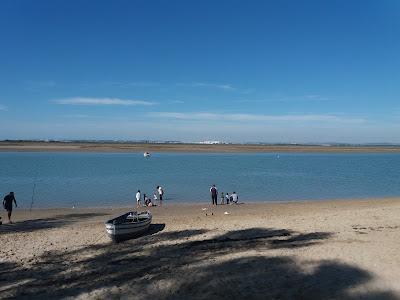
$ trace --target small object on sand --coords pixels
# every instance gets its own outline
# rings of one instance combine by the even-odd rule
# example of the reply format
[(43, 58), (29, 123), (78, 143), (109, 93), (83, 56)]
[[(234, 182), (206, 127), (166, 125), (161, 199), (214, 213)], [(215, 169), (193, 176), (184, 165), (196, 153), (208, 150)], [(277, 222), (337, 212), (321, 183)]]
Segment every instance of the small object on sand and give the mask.
[(207, 208), (202, 208), (203, 211), (207, 210)]
[(230, 213), (226, 211), (225, 210), (224, 215), (229, 215)]
[(72, 209), (75, 209), (75, 205), (74, 206), (73, 204)]

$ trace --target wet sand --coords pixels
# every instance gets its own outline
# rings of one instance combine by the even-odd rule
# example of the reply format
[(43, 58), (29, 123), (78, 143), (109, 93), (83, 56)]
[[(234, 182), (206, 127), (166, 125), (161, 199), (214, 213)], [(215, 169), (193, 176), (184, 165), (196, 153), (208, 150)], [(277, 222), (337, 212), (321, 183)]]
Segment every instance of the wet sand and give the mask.
[[(152, 208), (153, 223), (147, 235), (114, 245), (105, 234), (103, 222), (112, 217), (125, 212), (128, 208), (56, 209), (47, 209), (28, 211), (16, 209), (14, 213), (15, 225), (4, 224), (0, 226), (0, 298), (55, 299), (68, 297), (82, 299), (294, 299), (400, 299), (400, 255), (398, 250), (400, 237), (400, 199), (378, 199), (369, 200), (229, 205), (214, 207), (205, 204), (167, 205)], [(5, 222), (5, 212), (1, 214)]]
[(0, 142), (0, 151), (33, 152), (143, 152), (147, 151), (152, 152), (198, 152), (245, 153), (247, 152), (252, 153), (273, 152), (271, 153), (304, 152), (323, 152), (346, 153), (400, 153), (400, 146), (338, 146), (296, 145), (265, 145), (243, 144), (219, 144), (215, 145), (193, 144), (168, 144), (112, 143), (83, 143), (41, 142)]

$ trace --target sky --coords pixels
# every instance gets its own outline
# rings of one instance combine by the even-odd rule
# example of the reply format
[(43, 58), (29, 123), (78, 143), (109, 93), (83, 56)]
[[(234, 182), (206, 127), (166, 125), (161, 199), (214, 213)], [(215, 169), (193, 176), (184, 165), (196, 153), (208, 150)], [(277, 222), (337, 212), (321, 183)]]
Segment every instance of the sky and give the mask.
[(123, 140), (176, 140), (190, 142), (213, 140), (228, 142), (303, 143), (400, 143), (400, 2), (396, 0), (268, 1), (199, 1), (162, 1), (142, 0), (134, 1), (66, 0), (36, 1), (2, 0), (0, 6), (0, 139), (100, 139)]

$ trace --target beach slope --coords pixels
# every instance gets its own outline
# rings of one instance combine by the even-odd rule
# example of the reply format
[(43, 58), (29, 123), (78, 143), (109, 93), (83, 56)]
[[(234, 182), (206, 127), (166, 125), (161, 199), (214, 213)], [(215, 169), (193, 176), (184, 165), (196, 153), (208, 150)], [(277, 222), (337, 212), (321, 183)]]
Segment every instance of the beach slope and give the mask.
[(360, 299), (400, 299), (400, 255), (397, 247), (400, 236), (400, 199), (375, 199), (377, 200), (247, 204), (212, 207), (205, 205), (173, 205), (152, 208), (153, 223), (147, 235), (114, 245), (105, 234), (103, 221), (124, 212), (128, 209), (55, 209), (27, 211), (15, 210), (15, 225), (0, 224), (0, 299), (23, 298), (30, 299), (63, 298), (94, 299), (98, 298), (117, 299)]

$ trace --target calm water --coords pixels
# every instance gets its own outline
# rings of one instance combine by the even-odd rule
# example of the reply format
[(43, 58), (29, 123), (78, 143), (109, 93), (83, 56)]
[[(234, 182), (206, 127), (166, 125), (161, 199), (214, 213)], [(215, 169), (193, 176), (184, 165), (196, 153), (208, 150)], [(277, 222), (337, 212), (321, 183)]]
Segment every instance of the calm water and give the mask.
[(209, 186), (215, 182), (220, 191), (237, 192), (242, 201), (273, 201), (292, 200), (400, 196), (400, 154), (312, 154), (308, 153), (278, 154), (231, 154), (153, 153), (152, 157), (145, 159), (141, 153), (0, 153), (0, 191), (3, 195), (12, 190), (16, 193), (17, 200), (22, 207), (29, 207), (35, 182), (34, 207), (54, 207), (128, 205), (134, 203), (134, 196), (137, 189), (152, 195), (156, 185), (162, 185), (166, 193), (166, 202), (209, 201)]

